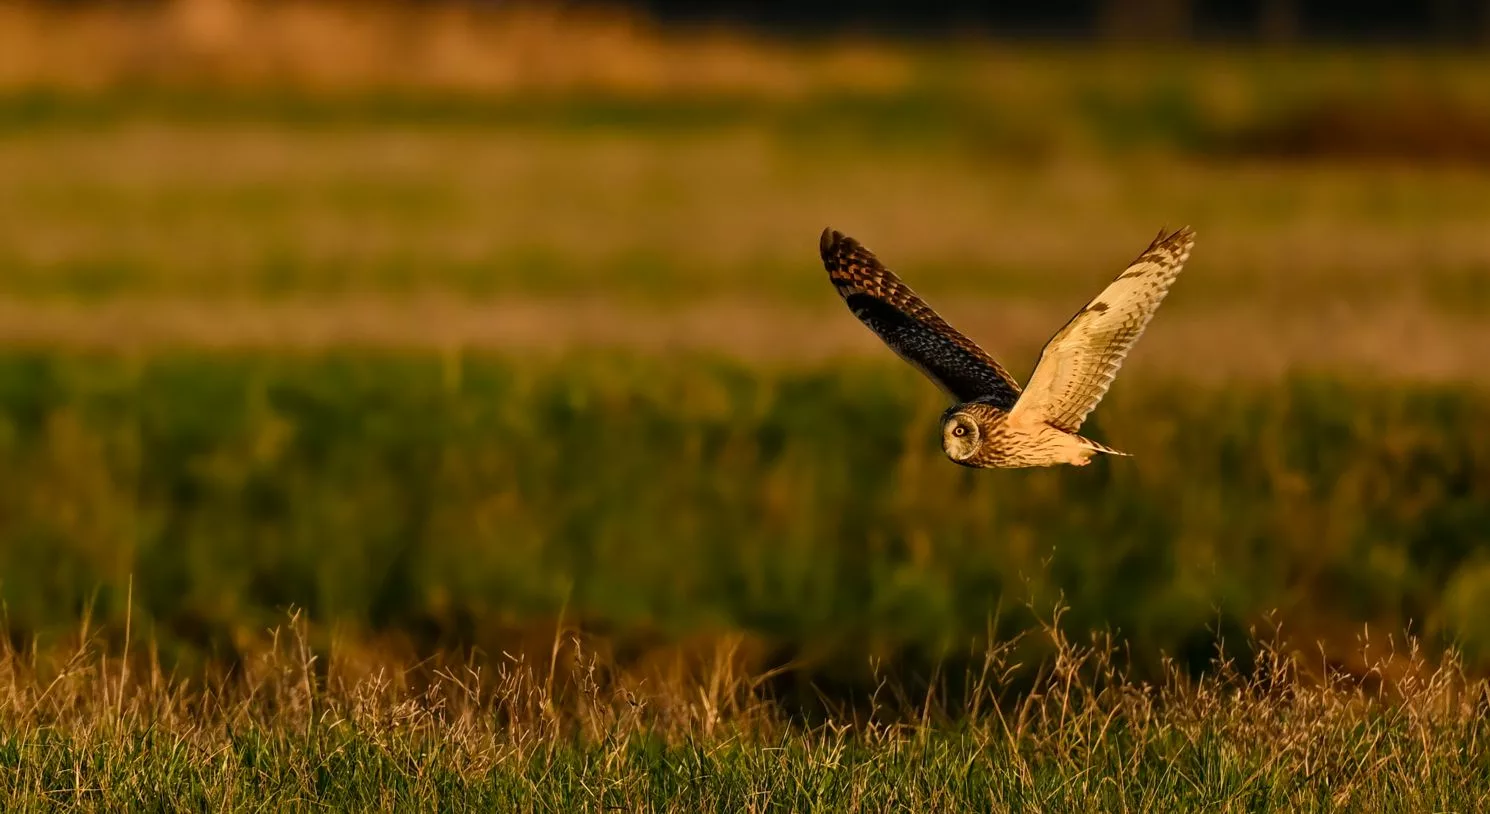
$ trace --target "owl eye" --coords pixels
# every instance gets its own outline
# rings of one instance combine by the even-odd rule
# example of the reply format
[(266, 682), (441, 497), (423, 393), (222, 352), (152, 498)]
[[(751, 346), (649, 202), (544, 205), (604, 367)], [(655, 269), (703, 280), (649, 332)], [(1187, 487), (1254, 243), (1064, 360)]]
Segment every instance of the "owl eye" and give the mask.
[(953, 428), (953, 435), (959, 437), (966, 436), (967, 430), (963, 425), (959, 425)]

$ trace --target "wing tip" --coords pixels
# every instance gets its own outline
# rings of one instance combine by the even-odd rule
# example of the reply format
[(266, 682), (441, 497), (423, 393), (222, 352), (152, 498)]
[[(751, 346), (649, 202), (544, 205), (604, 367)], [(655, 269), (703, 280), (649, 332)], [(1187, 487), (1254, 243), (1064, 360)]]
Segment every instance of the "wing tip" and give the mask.
[(840, 254), (840, 247), (847, 243), (852, 243), (851, 239), (842, 233), (828, 226), (822, 232), (820, 238), (820, 254), (824, 261), (830, 261), (835, 255)]
[(1187, 225), (1171, 231), (1166, 228), (1161, 228), (1155, 238), (1134, 263), (1140, 262), (1154, 254), (1161, 253), (1169, 255), (1171, 262), (1176, 265), (1183, 264), (1188, 258), (1195, 240), (1195, 232), (1193, 228)]
[(1157, 248), (1187, 246), (1194, 243), (1195, 231), (1190, 225), (1185, 225), (1171, 232), (1165, 227), (1161, 227), (1151, 246), (1151, 250)]

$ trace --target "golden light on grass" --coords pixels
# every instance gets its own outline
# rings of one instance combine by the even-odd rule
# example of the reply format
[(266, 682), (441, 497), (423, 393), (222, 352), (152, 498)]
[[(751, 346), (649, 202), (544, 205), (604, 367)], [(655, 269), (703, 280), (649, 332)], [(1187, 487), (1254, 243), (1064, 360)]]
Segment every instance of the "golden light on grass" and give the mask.
[(548, 3), (500, 3), (485, 7), (456, 3), (409, 5), (303, 0), (258, 3), (253, 0), (174, 0), (141, 5), (10, 3), (0, 6), (0, 86), (97, 88), (120, 83), (179, 85), (276, 86), (320, 90), (423, 88), (475, 92), (582, 90), (639, 94), (709, 92), (799, 95), (821, 86), (845, 90), (891, 91), (907, 83), (909, 67), (903, 55), (850, 39), (809, 50), (784, 48), (764, 39), (716, 27), (666, 33), (633, 11), (590, 6), (578, 8)]
[[(0, 2), (0, 628), (0, 800), (10, 807), (577, 810), (1324, 810), (1482, 810), (1490, 767), (1485, 545), (1490, 264), (1486, 63), (1469, 53), (1031, 47), (984, 40), (932, 43), (831, 35), (787, 41), (724, 26), (665, 27), (623, 10), (548, 4), (181, 0), (160, 3)], [(946, 463), (928, 431), (945, 405), (840, 307), (815, 255), (824, 225), (860, 236), (951, 320), (1024, 375), (1046, 336), (1166, 224), (1200, 232), (1188, 270), (1098, 414), (1098, 437), (1137, 456), (1084, 474), (978, 478)], [(1058, 624), (1018, 606), (1019, 587), (1072, 603)], [(1289, 636), (1245, 633), (1274, 609)]]
[[(4, 725), (0, 795), (14, 804), (62, 803), (82, 806), (304, 804), (406, 808), (462, 800), (499, 800), (508, 805), (698, 809), (748, 799), (761, 808), (1013, 807), (1036, 797), (1048, 808), (1193, 807), (1246, 808), (1459, 808), (1478, 800), (1486, 761), (1487, 685), (1464, 675), (1452, 657), (1436, 666), (1424, 663), (1412, 648), (1369, 664), (1367, 682), (1318, 669), (1307, 655), (1263, 640), (1248, 668), (1220, 656), (1200, 679), (1170, 671), (1155, 683), (1129, 679), (1109, 639), (1073, 643), (1051, 627), (989, 649), (961, 674), (918, 692), (887, 681), (815, 722), (787, 714), (771, 695), (786, 671), (753, 672), (732, 639), (659, 658), (639, 672), (589, 649), (585, 637), (561, 625), (553, 632), (552, 659), (449, 653), (415, 664), (390, 661), (387, 652), (315, 646), (299, 613), (273, 631), (233, 670), (193, 682), (168, 674), (143, 649), (133, 654), (135, 670), (100, 651), (85, 624), (71, 651), (0, 651), (0, 719)], [(1031, 645), (1048, 654), (1036, 663), (1020, 661)]]

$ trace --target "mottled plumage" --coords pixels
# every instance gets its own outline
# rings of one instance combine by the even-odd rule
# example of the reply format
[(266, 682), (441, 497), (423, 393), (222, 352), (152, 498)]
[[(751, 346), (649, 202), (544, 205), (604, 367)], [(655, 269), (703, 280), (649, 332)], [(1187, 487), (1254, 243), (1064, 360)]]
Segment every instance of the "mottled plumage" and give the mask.
[(955, 330), (857, 241), (829, 229), (822, 234), (820, 251), (832, 282), (851, 310), (895, 352), (918, 369), (951, 396), (961, 401), (986, 400), (1011, 408), (1021, 392), (1018, 384), (995, 360), (964, 335)]
[(943, 417), (943, 447), (952, 461), (972, 467), (1022, 467), (1069, 463), (1084, 466), (1095, 452), (1123, 454), (1076, 434), (1085, 418), (1104, 396), (1127, 354), (1146, 327), (1189, 255), (1194, 232), (1184, 227), (1167, 236), (1162, 231), (1148, 249), (1048, 341), (1024, 391), (1002, 366), (964, 335), (955, 330), (857, 241), (831, 229), (823, 231), (819, 248), (831, 280), (851, 310), (897, 354), (917, 368), (957, 401)]

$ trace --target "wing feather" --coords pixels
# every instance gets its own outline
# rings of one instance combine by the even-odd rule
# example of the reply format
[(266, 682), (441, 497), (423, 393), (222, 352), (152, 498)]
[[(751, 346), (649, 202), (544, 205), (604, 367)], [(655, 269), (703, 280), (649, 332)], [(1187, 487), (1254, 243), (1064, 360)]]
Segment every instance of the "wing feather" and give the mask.
[(1166, 236), (1163, 230), (1146, 251), (1048, 341), (1011, 418), (1019, 416), (1040, 421), (1067, 432), (1075, 432), (1107, 392), (1127, 354), (1147, 326), (1189, 256), (1195, 238), (1192, 230), (1186, 226)]
[(985, 400), (1009, 410), (1019, 397), (1019, 385), (994, 359), (964, 335), (955, 330), (871, 253), (855, 240), (829, 228), (821, 235), (820, 253), (831, 280), (853, 313), (903, 359), (915, 367), (951, 396), (961, 401)]

